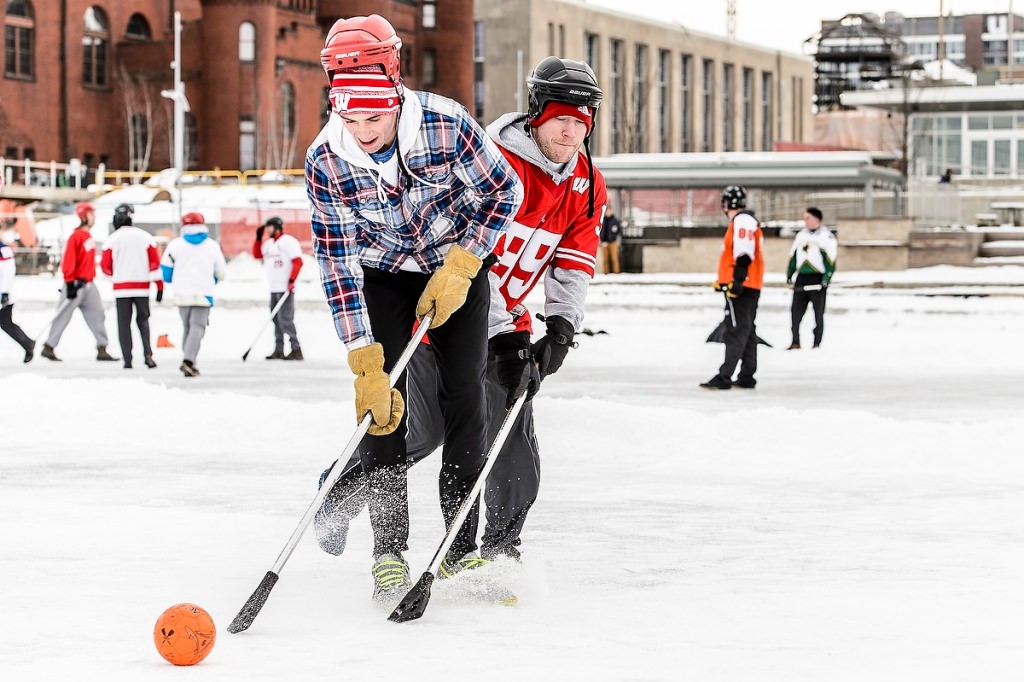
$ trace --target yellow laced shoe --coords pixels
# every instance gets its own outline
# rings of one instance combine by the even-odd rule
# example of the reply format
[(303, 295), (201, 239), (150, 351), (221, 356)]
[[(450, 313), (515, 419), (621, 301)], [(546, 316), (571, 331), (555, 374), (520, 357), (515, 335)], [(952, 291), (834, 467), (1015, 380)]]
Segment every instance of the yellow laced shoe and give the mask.
[(400, 600), (412, 587), (412, 583), (408, 564), (400, 554), (385, 553), (376, 557), (371, 571), (374, 579), (374, 588), (373, 599), (379, 603), (386, 604)]

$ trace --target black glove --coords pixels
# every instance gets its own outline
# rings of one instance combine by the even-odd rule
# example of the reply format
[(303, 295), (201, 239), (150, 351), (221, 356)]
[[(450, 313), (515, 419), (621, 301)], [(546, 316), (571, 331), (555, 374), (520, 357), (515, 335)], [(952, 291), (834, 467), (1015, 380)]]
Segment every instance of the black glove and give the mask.
[(9, 299), (9, 294), (5, 293), (3, 293), (0, 297), (0, 307), (4, 307), (8, 305)]
[(532, 351), (537, 363), (541, 379), (558, 371), (564, 360), (569, 348), (573, 346), (574, 328), (567, 320), (560, 316), (551, 316), (545, 319), (547, 330), (545, 336), (532, 345)]
[(526, 388), (528, 401), (539, 391), (540, 377), (531, 353), (529, 332), (524, 331), (500, 334), (489, 340), (489, 350), (494, 359), (498, 383), (507, 390), (505, 409), (511, 408), (519, 396), (524, 372), (529, 367), (530, 379)]
[(73, 300), (77, 297), (78, 289), (79, 289), (78, 280), (73, 280), (75, 281), (66, 282), (65, 286), (65, 290), (66, 296), (68, 300)]
[(265, 225), (257, 228), (256, 233), (256, 242), (262, 242), (265, 228)]
[(163, 299), (163, 296), (164, 292), (163, 288), (158, 288), (156, 294), (155, 299), (157, 303), (161, 303)]

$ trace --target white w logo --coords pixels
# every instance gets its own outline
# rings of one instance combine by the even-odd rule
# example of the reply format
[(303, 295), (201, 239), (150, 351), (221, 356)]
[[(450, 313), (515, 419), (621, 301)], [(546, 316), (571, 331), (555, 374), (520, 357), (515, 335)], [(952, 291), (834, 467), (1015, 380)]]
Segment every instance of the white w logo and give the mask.
[(586, 191), (589, 186), (590, 182), (587, 178), (575, 178), (573, 182), (572, 189), (577, 192), (582, 194)]

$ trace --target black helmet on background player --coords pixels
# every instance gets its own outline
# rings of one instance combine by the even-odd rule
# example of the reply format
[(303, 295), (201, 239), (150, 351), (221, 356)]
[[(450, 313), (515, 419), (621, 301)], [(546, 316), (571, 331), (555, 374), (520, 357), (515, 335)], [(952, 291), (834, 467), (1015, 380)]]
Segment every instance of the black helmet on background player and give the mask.
[(742, 187), (735, 185), (730, 185), (723, 190), (721, 200), (722, 209), (742, 209), (746, 207), (746, 192)]
[(284, 224), (281, 218), (275, 216), (267, 219), (264, 224), (264, 227), (269, 227), (272, 235), (277, 235), (284, 232)]
[(127, 225), (132, 225), (132, 218), (134, 211), (133, 207), (129, 204), (123, 203), (114, 208), (113, 219), (113, 226), (115, 230)]
[[(561, 102), (576, 106), (588, 106), (595, 121), (598, 108), (603, 100), (603, 93), (598, 84), (596, 76), (590, 66), (583, 62), (551, 56), (540, 61), (527, 81), (529, 100), (528, 117), (534, 119), (541, 115), (548, 102)], [(588, 138), (593, 130), (593, 123), (588, 132)]]

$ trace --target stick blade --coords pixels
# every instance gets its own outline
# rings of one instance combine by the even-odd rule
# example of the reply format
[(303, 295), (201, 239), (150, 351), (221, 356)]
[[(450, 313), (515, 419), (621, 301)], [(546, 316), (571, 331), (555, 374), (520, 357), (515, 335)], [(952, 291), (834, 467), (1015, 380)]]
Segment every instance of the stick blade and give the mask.
[(268, 599), (269, 595), (279, 578), (277, 574), (272, 571), (268, 571), (257, 588), (252, 594), (228, 627), (228, 632), (234, 634), (244, 631), (249, 628)]
[(248, 349), (243, 355), (242, 357), (242, 361), (245, 362), (250, 352)]
[(388, 617), (388, 621), (399, 623), (410, 621), (420, 618), (424, 613), (430, 597), (430, 591), (434, 576), (430, 571), (424, 573), (421, 577)]

